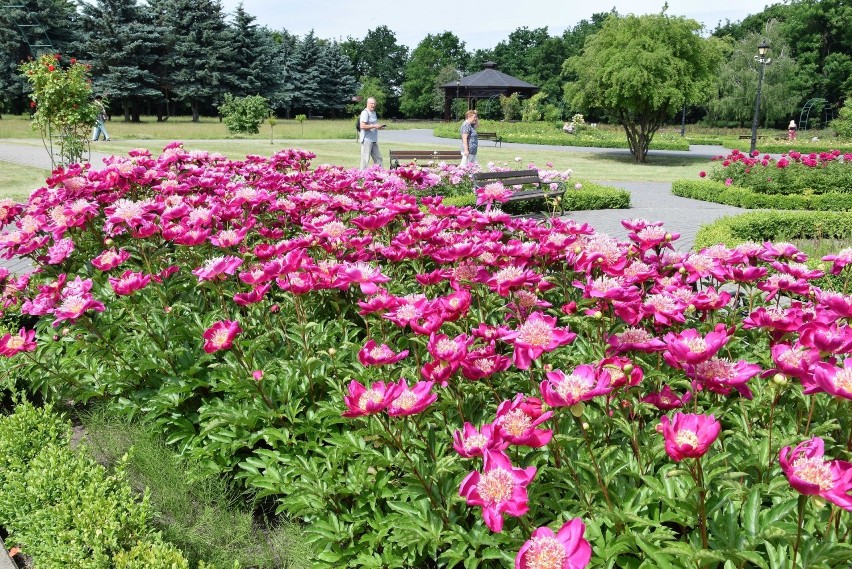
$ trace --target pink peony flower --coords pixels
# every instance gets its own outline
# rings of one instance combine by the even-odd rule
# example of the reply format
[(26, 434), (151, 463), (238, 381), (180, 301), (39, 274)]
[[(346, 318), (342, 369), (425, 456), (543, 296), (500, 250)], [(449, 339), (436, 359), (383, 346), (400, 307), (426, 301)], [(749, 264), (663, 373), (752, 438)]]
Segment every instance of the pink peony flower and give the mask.
[(434, 382), (426, 381), (422, 381), (409, 388), (405, 378), (401, 378), (396, 385), (395, 395), (387, 407), (387, 415), (395, 417), (412, 415), (420, 413), (437, 400), (438, 395), (431, 392)]
[(483, 471), (472, 471), (461, 483), (459, 495), (466, 498), (468, 505), (483, 506), (483, 518), (487, 526), (494, 532), (501, 532), (503, 527), (503, 515), (507, 514), (518, 518), (528, 512), (528, 501), (527, 486), (535, 476), (537, 468), (533, 466), (523, 469), (514, 467), (507, 456), (501, 451), (484, 450)]
[(453, 447), (460, 456), (467, 458), (471, 458), (475, 456), (483, 456), (484, 450), (501, 450), (507, 447), (508, 443), (504, 442), (501, 436), (499, 427), (493, 424), (486, 424), (478, 431), (470, 422), (465, 422), (464, 426), (462, 431), (456, 430), (453, 436)]
[(552, 411), (542, 412), (542, 403), (539, 399), (525, 396), (519, 392), (513, 400), (503, 401), (498, 407), (494, 424), (499, 427), (502, 438), (510, 444), (538, 448), (549, 443), (553, 434), (552, 430), (536, 429), (553, 415)]
[(580, 518), (576, 518), (563, 524), (556, 534), (547, 527), (540, 527), (533, 531), (530, 539), (520, 548), (515, 561), (515, 569), (582, 569), (588, 566), (591, 556), (591, 548), (589, 543), (583, 536), (586, 527)]
[(556, 318), (545, 315), (541, 312), (534, 312), (528, 319), (515, 330), (507, 333), (503, 336), (504, 340), (514, 345), (513, 360), (514, 365), (520, 369), (529, 369), (531, 362), (539, 357), (545, 352), (550, 352), (561, 346), (568, 344), (576, 338), (576, 334), (572, 333), (566, 328), (556, 328)]
[(7, 357), (11, 357), (21, 352), (30, 352), (36, 349), (37, 345), (34, 340), (35, 334), (35, 330), (27, 330), (22, 327), (16, 335), (7, 333), (0, 338), (0, 355)]
[(674, 460), (678, 462), (686, 458), (699, 458), (704, 455), (718, 436), (721, 429), (720, 424), (713, 415), (687, 414), (677, 412), (671, 422), (667, 416), (663, 416), (656, 430), (664, 435), (666, 453)]
[(824, 457), (824, 441), (819, 437), (815, 437), (798, 445), (791, 450), (790, 446), (783, 447), (779, 453), (779, 462), (791, 486), (800, 493), (806, 495), (818, 495), (846, 510), (852, 511), (852, 463), (840, 460), (827, 461)]
[(205, 341), (204, 346), (205, 352), (212, 353), (231, 348), (234, 340), (238, 334), (243, 331), (236, 321), (223, 320), (215, 323), (202, 334)]
[(109, 277), (108, 280), (116, 295), (123, 296), (129, 295), (146, 287), (151, 281), (152, 276), (142, 273), (137, 273), (127, 270), (119, 278)]
[(567, 377), (562, 370), (556, 370), (546, 373), (547, 379), (541, 382), (540, 387), (542, 398), (550, 407), (562, 407), (571, 406), (582, 401), (587, 401), (597, 396), (609, 394), (612, 390), (610, 383), (610, 373), (599, 376), (592, 365), (584, 364), (577, 366)]
[(374, 340), (370, 339), (358, 353), (358, 358), (362, 365), (367, 366), (378, 366), (396, 363), (408, 356), (409, 350), (404, 350), (398, 353), (394, 352), (390, 347), (385, 344), (378, 346)]
[(649, 394), (641, 398), (642, 402), (650, 404), (663, 411), (667, 411), (683, 407), (691, 398), (692, 394), (688, 391), (681, 397), (671, 390), (672, 389), (666, 384), (661, 391)]
[(113, 248), (103, 251), (100, 255), (91, 260), (91, 262), (94, 267), (101, 271), (108, 271), (118, 266), (130, 257), (130, 253), (123, 249), (116, 250)]
[(703, 362), (714, 356), (729, 340), (733, 332), (727, 328), (725, 324), (717, 324), (713, 331), (702, 337), (698, 331), (693, 328), (685, 330), (677, 334), (670, 332), (664, 338), (668, 350), (664, 353), (664, 358), (669, 365), (676, 368), (681, 368), (683, 364), (695, 364)]
[(356, 380), (352, 380), (348, 387), (349, 395), (344, 397), (344, 401), (348, 409), (342, 415), (349, 418), (379, 413), (387, 408), (396, 395), (398, 388), (398, 384), (391, 384), (387, 385), (381, 381), (373, 383), (369, 389)]
[(852, 400), (852, 358), (846, 358), (843, 362), (843, 367), (839, 368), (832, 364), (824, 363), (818, 363), (815, 365), (813, 377), (817, 385), (825, 392), (833, 396), (842, 398)]
[(197, 276), (199, 281), (218, 279), (223, 278), (227, 275), (233, 275), (237, 269), (243, 262), (241, 258), (230, 256), (221, 256), (210, 259), (202, 266), (192, 271), (193, 274)]

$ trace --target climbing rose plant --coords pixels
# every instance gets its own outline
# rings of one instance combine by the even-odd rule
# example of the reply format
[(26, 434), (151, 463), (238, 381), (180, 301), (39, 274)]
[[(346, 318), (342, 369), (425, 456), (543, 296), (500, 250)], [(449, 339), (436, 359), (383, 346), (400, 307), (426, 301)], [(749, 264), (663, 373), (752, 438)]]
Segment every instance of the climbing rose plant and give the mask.
[(80, 162), (86, 150), (90, 132), (96, 118), (97, 111), (92, 102), (92, 92), (88, 66), (78, 62), (74, 58), (64, 63), (60, 54), (45, 54), (36, 59), (31, 59), (22, 63), (20, 68), (31, 88), (30, 99), (33, 112), (33, 127), (38, 129), (54, 166), (58, 163), (65, 165)]

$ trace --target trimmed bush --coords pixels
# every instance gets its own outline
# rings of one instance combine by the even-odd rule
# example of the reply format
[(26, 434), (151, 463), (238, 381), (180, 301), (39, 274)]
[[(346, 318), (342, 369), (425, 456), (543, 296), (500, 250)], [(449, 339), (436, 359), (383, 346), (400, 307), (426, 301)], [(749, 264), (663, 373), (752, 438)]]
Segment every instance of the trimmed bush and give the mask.
[[(150, 511), (146, 496), (139, 503), (126, 480), (122, 461), (112, 475), (89, 456), (84, 448), (77, 452), (70, 450), (70, 426), (48, 407), (37, 409), (27, 403), (22, 403), (13, 415), (0, 419), (0, 449), (8, 466), (3, 469), (0, 491), (0, 522), (8, 532), (8, 542), (17, 545), (33, 559), (35, 566), (47, 568), (108, 569), (114, 566), (114, 557), (145, 542), (146, 567), (188, 567), (181, 553), (167, 546), (156, 548), (163, 540), (149, 526)], [(157, 551), (167, 556), (157, 561)]]
[(831, 192), (820, 194), (804, 194), (788, 195), (766, 194), (755, 192), (749, 189), (731, 185), (727, 186), (721, 182), (697, 180), (682, 180), (672, 183), (672, 193), (678, 196), (750, 209), (807, 210), (832, 211), (852, 211), (852, 194), (848, 193)]
[[(771, 212), (753, 212), (721, 218), (700, 228), (695, 238), (695, 248), (699, 249), (718, 244), (733, 247), (745, 242), (786, 241), (797, 239), (830, 238), (847, 239), (852, 235), (852, 213), (793, 211), (773, 211)], [(824, 289), (847, 290), (848, 285), (841, 276), (827, 275), (813, 283)], [(809, 259), (808, 266), (815, 267), (821, 266), (821, 259)]]

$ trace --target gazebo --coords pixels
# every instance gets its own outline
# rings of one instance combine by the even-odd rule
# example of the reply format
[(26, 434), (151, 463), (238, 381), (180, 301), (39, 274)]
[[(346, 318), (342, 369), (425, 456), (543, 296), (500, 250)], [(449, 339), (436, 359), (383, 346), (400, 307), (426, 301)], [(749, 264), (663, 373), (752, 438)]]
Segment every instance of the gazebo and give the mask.
[(461, 78), (460, 80), (442, 85), (445, 95), (444, 120), (450, 121), (451, 104), (453, 100), (459, 98), (466, 99), (468, 109), (476, 108), (476, 100), (485, 99), (501, 95), (510, 96), (514, 93), (518, 93), (522, 96), (527, 97), (531, 96), (538, 91), (538, 87), (499, 71), (495, 68), (496, 64), (492, 62), (486, 62), (481, 71)]

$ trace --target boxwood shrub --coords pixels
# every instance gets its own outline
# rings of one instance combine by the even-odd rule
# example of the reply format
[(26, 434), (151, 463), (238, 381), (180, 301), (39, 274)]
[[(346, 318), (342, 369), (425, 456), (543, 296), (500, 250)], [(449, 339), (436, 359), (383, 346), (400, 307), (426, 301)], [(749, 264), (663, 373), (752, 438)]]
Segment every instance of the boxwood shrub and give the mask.
[(749, 189), (732, 185), (728, 186), (721, 182), (706, 180), (681, 180), (672, 183), (672, 193), (678, 196), (750, 209), (808, 210), (831, 211), (852, 211), (852, 194), (848, 193), (831, 192), (820, 194), (802, 194), (786, 195), (757, 193)]
[(180, 552), (165, 544), (149, 524), (150, 512), (146, 496), (140, 502), (127, 482), (121, 465), (112, 473), (93, 460), (83, 447), (75, 451), (70, 448), (70, 425), (49, 407), (38, 409), (25, 401), (17, 406), (14, 414), (0, 418), (0, 449), (5, 465), (0, 471), (0, 523), (8, 533), (8, 543), (20, 546), (37, 567), (52, 568), (103, 569), (142, 566), (131, 562), (144, 559), (146, 567), (188, 568), (188, 563)]

